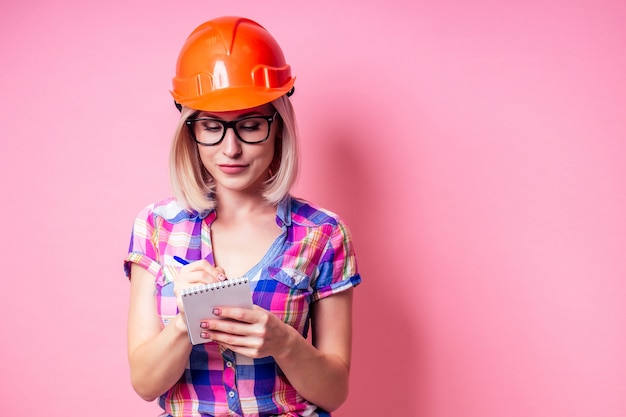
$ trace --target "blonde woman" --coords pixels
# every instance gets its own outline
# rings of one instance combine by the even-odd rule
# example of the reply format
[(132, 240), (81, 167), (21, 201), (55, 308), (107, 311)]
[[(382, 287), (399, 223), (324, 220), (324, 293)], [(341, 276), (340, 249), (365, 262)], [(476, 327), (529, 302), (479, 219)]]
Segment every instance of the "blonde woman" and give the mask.
[[(205, 23), (192, 32), (180, 52), (172, 93), (182, 115), (171, 148), (170, 168), (173, 197), (147, 206), (136, 218), (124, 267), (131, 284), (128, 326), (128, 350), (132, 386), (143, 399), (150, 401), (158, 398), (166, 416), (328, 416), (346, 400), (351, 358), (352, 308), (353, 288), (361, 282), (349, 231), (338, 216), (290, 194), (298, 170), (298, 138), (294, 112), (289, 99), (295, 83), (279, 45), (263, 27), (249, 19), (224, 16)], [(242, 276), (249, 278), (254, 308), (248, 309), (223, 306), (212, 311), (222, 319), (203, 319), (200, 331), (207, 343), (191, 345), (180, 291), (191, 286), (227, 280)]]

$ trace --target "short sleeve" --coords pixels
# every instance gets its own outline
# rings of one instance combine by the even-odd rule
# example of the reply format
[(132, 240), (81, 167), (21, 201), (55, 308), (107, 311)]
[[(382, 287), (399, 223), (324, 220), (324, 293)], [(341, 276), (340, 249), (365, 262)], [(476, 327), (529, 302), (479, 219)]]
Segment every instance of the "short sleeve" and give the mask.
[(357, 263), (351, 235), (346, 225), (339, 218), (336, 224), (333, 228), (332, 232), (321, 257), (318, 269), (319, 274), (316, 280), (312, 297), (312, 302), (340, 292), (356, 286), (361, 283), (361, 278), (358, 272)]
[(137, 216), (134, 222), (130, 239), (128, 254), (124, 261), (124, 270), (127, 277), (130, 278), (131, 264), (136, 264), (146, 269), (158, 278), (161, 274), (161, 266), (156, 242), (157, 242), (156, 230), (154, 222), (153, 205), (150, 205), (142, 210)]

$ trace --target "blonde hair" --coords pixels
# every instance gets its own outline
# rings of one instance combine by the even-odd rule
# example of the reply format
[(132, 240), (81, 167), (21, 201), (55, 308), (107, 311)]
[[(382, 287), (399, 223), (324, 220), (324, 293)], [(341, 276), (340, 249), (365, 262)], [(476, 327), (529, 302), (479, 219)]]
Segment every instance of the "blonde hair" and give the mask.
[[(200, 159), (196, 144), (184, 122), (195, 113), (194, 109), (182, 107), (181, 116), (176, 129), (170, 152), (170, 183), (174, 197), (186, 208), (200, 213), (215, 208), (216, 201), (213, 178), (204, 167)], [(297, 178), (299, 161), (298, 132), (294, 109), (288, 97), (282, 96), (271, 103), (280, 116), (279, 125), (280, 130), (276, 134), (274, 159), (270, 166), (271, 177), (265, 184), (263, 196), (269, 204), (276, 204), (288, 195)]]

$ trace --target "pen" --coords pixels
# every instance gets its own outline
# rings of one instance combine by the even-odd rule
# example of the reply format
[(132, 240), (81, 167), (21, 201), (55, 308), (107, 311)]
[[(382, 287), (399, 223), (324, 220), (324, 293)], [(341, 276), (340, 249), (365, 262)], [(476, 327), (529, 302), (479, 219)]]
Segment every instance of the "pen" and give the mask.
[(180, 264), (185, 265), (189, 264), (190, 263), (186, 260), (177, 256), (173, 256), (173, 259), (180, 263)]

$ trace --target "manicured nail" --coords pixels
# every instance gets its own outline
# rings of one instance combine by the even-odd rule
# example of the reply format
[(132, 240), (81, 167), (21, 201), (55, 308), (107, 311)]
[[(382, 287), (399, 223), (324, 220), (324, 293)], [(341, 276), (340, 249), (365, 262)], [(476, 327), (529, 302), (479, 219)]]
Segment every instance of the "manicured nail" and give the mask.
[(200, 327), (204, 329), (208, 329), (209, 325), (208, 327), (208, 323), (203, 321), (203, 322), (200, 323)]
[(206, 332), (201, 332), (200, 335), (203, 338), (208, 338), (208, 333)]
[(213, 314), (217, 316), (219, 316), (221, 314), (221, 310), (218, 308), (214, 308), (212, 311)]
[(220, 273), (218, 273), (217, 277), (219, 281), (225, 281), (227, 278), (224, 274)]

